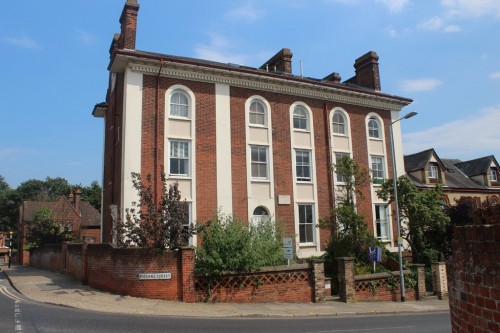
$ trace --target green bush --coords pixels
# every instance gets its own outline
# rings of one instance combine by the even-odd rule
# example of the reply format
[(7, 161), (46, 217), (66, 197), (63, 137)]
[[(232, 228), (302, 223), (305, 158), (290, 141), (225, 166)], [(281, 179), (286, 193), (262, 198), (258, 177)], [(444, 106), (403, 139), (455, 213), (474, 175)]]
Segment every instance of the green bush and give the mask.
[(227, 271), (242, 272), (248, 272), (261, 267), (279, 265), (284, 264), (282, 245), (283, 232), (281, 227), (272, 221), (255, 224), (251, 223), (247, 224), (242, 221), (229, 216), (218, 214), (215, 218), (202, 227), (200, 233), (201, 241), (201, 245), (197, 248), (195, 269), (197, 273), (205, 276), (212, 277), (218, 276)]

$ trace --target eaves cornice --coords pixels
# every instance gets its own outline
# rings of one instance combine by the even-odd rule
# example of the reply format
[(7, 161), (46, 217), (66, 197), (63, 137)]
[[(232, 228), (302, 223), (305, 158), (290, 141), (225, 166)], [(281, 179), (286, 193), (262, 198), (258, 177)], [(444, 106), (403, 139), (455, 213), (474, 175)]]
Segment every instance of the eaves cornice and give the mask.
[(399, 111), (405, 106), (410, 104), (412, 100), (374, 93), (367, 93), (323, 84), (309, 80), (301, 81), (275, 75), (270, 75), (266, 72), (262, 74), (233, 70), (225, 68), (216, 68), (207, 66), (171, 61), (159, 61), (155, 59), (138, 58), (130, 56), (118, 55), (119, 59), (115, 59), (122, 65), (110, 67), (111, 71), (124, 70), (126, 65), (133, 71), (149, 75), (160, 76), (225, 85), (291, 95), (362, 106), (395, 111)]

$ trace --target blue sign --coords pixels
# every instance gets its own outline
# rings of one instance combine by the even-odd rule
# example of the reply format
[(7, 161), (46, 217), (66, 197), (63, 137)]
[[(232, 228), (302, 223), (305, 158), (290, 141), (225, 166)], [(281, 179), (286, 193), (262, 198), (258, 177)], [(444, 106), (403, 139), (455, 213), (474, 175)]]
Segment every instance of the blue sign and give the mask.
[(382, 258), (382, 249), (379, 247), (369, 247), (368, 260), (371, 262), (381, 262)]

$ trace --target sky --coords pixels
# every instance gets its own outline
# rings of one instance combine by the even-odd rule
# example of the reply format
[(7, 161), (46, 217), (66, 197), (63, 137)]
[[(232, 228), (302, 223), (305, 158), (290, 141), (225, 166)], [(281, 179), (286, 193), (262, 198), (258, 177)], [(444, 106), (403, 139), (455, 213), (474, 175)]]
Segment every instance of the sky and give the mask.
[[(369, 51), (376, 51), (379, 57), (382, 92), (410, 98), (415, 102), (403, 109), (401, 115), (414, 111), (419, 115), (402, 121), (404, 153), (410, 154), (434, 147), (440, 158), (454, 158), (466, 160), (492, 155), (500, 160), (500, 0), (186, 0), (182, 1), (138, 0), (140, 5), (136, 48), (140, 50), (259, 67), (282, 48), (290, 48), (293, 54), (293, 73), (299, 75), (302, 62), (302, 74), (307, 77), (322, 78), (337, 71), (344, 81), (354, 76), (354, 60)], [(64, 177), (72, 184), (90, 185), (93, 180), (102, 181), (103, 119), (91, 117), (94, 105), (105, 100), (108, 79), (109, 47), (114, 34), (119, 32), (119, 19), (125, 0), (17, 0), (2, 2), (0, 13), (0, 173), (13, 189), (26, 180)]]

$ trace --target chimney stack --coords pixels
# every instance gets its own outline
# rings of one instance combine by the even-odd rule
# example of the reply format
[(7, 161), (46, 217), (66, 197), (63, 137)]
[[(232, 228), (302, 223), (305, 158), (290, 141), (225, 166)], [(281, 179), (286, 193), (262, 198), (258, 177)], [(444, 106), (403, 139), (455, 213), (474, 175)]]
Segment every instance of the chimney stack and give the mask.
[(356, 75), (355, 76), (355, 84), (367, 88), (373, 89), (377, 91), (381, 91), (381, 88), (378, 62), (379, 58), (376, 52), (371, 51), (355, 60), (354, 66)]
[(76, 190), (72, 190), (71, 194), (70, 192), (69, 200), (78, 214), (80, 214), (80, 208), (81, 190), (78, 188), (74, 189)]
[(322, 79), (322, 81), (327, 82), (336, 83), (340, 83), (341, 81), (341, 77), (339, 73), (335, 72), (334, 72)]
[(118, 44), (118, 48), (123, 49), (128, 49), (135, 50), (136, 42), (136, 38), (137, 18), (139, 9), (139, 5), (137, 0), (127, 0), (124, 6), (120, 19), (121, 28), (120, 39)]
[(293, 55), (289, 48), (283, 48), (263, 65), (259, 68), (262, 69), (267, 70), (271, 72), (276, 72), (281, 73), (292, 74), (292, 62), (291, 60)]

